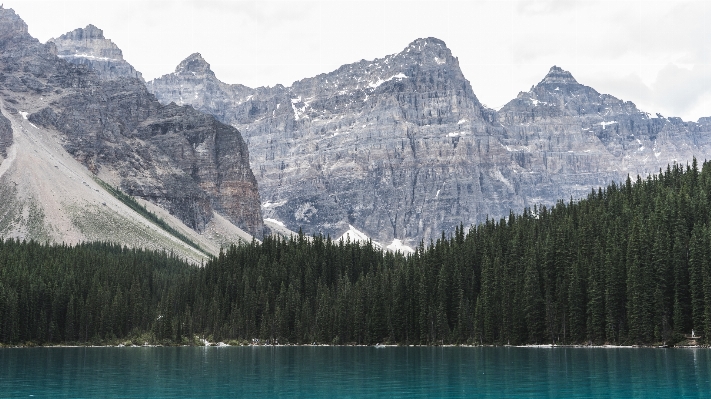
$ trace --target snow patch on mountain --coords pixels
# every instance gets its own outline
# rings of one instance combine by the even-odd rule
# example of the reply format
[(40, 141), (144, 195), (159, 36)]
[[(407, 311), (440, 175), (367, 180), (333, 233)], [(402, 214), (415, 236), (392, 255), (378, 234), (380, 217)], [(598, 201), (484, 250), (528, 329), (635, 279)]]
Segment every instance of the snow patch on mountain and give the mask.
[(407, 78), (407, 76), (402, 73), (399, 73), (389, 78), (384, 80), (382, 79), (378, 79), (378, 81), (374, 83), (370, 83), (369, 86), (370, 88), (374, 89), (387, 82), (394, 79), (401, 80)]
[(392, 252), (400, 252), (406, 255), (410, 254), (415, 252), (414, 249), (402, 243), (402, 241), (398, 239), (394, 239), (391, 244), (386, 247), (386, 248)]
[(99, 57), (84, 53), (79, 53), (81, 54), (74, 54), (66, 55), (58, 54), (58, 57), (63, 58), (82, 58), (101, 61), (105, 61), (118, 60), (118, 59), (106, 57)]
[(261, 207), (264, 208), (270, 208), (283, 206), (288, 201), (284, 200), (283, 200), (275, 202), (267, 201), (261, 204)]
[[(343, 240), (345, 242), (347, 241), (365, 243), (371, 239), (364, 233), (357, 229), (353, 226), (349, 224), (349, 228), (337, 241)], [(373, 244), (377, 244), (374, 241)]]
[(386, 246), (376, 241), (371, 240), (368, 235), (349, 224), (349, 228), (337, 241), (351, 242), (353, 243), (357, 242), (361, 244), (366, 244), (369, 240), (376, 249), (385, 250), (392, 252), (399, 252), (405, 255), (411, 254), (415, 252), (413, 248), (405, 244), (399, 239), (393, 239), (391, 243)]
[(265, 218), (263, 219), (265, 222), (269, 222), (277, 225), (282, 227), (286, 227), (284, 223), (278, 220), (271, 218)]

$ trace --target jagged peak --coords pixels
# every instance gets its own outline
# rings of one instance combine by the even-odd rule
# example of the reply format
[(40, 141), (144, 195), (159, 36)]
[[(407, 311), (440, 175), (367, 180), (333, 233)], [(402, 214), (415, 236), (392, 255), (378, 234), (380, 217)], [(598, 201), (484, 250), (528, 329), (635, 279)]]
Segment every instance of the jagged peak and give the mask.
[(192, 54), (183, 60), (176, 68), (175, 72), (176, 74), (181, 73), (191, 72), (195, 74), (207, 74), (214, 75), (210, 68), (210, 64), (204, 59), (200, 53), (197, 52)]
[(91, 40), (95, 39), (100, 40), (106, 40), (103, 34), (103, 30), (100, 29), (92, 24), (88, 24), (85, 28), (78, 28), (70, 32), (64, 34), (57, 39), (64, 40), (74, 40), (76, 41)]
[(70, 57), (92, 59), (100, 61), (119, 60), (123, 61), (123, 55), (121, 49), (109, 39), (104, 36), (104, 31), (89, 23), (85, 28), (77, 28), (58, 37), (49, 39), (48, 43), (54, 43), (58, 51), (58, 56), (63, 57)]
[(13, 9), (0, 7), (0, 39), (5, 39), (13, 37), (29, 37), (28, 28), (27, 24), (17, 15)]
[(451, 56), (451, 52), (444, 41), (433, 37), (429, 37), (425, 38), (419, 38), (410, 43), (400, 54), (405, 54), (413, 52), (415, 53), (430, 54), (438, 54), (444, 56)]
[(554, 65), (550, 69), (546, 76), (544, 78), (539, 84), (578, 84), (578, 83), (569, 71), (564, 70), (559, 67)]
[(438, 38), (430, 37), (425, 38), (419, 38), (410, 43), (408, 46), (412, 48), (419, 47), (425, 47), (429, 45), (440, 46), (438, 47), (447, 48), (446, 43)]
[(457, 63), (456, 59), (444, 41), (433, 37), (415, 39), (401, 52), (393, 56), (409, 59), (413, 57), (420, 59), (416, 61), (422, 65), (426, 65), (438, 67)]

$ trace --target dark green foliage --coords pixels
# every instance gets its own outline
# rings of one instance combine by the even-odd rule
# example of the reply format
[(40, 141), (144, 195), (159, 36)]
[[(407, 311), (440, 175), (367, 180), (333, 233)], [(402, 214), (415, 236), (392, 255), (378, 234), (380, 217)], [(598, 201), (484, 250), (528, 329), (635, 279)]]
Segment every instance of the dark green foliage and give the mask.
[(73, 247), (21, 243), (11, 240), (0, 243), (0, 341), (5, 343), (38, 342), (100, 342), (144, 336), (161, 343), (194, 342), (194, 336), (278, 343), (374, 344), (379, 342), (422, 344), (626, 343), (631, 344), (673, 343), (693, 329), (705, 339), (711, 334), (711, 233), (708, 204), (711, 197), (711, 163), (698, 172), (695, 162), (691, 167), (672, 166), (659, 175), (592, 192), (587, 199), (538, 208), (470, 228), (467, 235), (461, 225), (452, 237), (443, 237), (426, 247), (422, 243), (412, 255), (385, 253), (368, 243), (334, 242), (328, 238), (299, 236), (286, 240), (274, 237), (230, 248), (202, 267), (193, 267), (164, 254), (120, 248), (109, 244), (90, 244)]
[(127, 249), (117, 245), (104, 243), (84, 244), (73, 247), (63, 245), (51, 246), (37, 242), (0, 241), (0, 343), (17, 343), (29, 341), (36, 343), (104, 341), (114, 337), (126, 337), (136, 331), (148, 331), (158, 316), (160, 305), (169, 288), (185, 280), (194, 268), (180, 260), (164, 253)]

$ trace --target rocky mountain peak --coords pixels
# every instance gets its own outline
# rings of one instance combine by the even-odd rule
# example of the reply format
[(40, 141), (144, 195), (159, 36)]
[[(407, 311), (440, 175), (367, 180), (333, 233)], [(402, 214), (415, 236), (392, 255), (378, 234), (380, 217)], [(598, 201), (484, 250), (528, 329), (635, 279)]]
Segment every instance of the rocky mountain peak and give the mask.
[(78, 28), (62, 35), (58, 38), (49, 39), (49, 41), (56, 44), (59, 57), (76, 57), (100, 59), (105, 61), (110, 60), (123, 61), (123, 54), (119, 47), (110, 40), (105, 38), (102, 30), (91, 24), (84, 28)]
[(6, 41), (11, 40), (26, 39), (31, 38), (28, 32), (28, 25), (15, 13), (13, 9), (5, 9), (0, 6), (0, 44), (4, 44)]
[(59, 37), (59, 39), (64, 40), (72, 40), (76, 41), (91, 40), (105, 40), (102, 30), (91, 24), (90, 24), (83, 28), (78, 28), (73, 31), (66, 33)]
[(210, 64), (203, 58), (201, 54), (196, 52), (192, 54), (182, 61), (176, 68), (175, 73), (180, 74), (190, 73), (194, 75), (207, 75), (214, 76), (214, 72), (210, 68)]
[(561, 68), (557, 66), (552, 66), (547, 74), (544, 78), (538, 85), (547, 84), (578, 84), (578, 83), (569, 71), (566, 71)]
[(428, 45), (446, 49), (447, 47), (445, 42), (439, 39), (432, 37), (425, 38), (419, 38), (415, 40), (408, 45), (408, 48), (416, 48), (421, 51), (427, 47)]
[(57, 51), (56, 55), (72, 63), (85, 65), (97, 72), (101, 78), (110, 80), (122, 77), (128, 77), (142, 79), (142, 75), (124, 60), (121, 49), (109, 39), (105, 38), (102, 29), (90, 24), (83, 28), (79, 28), (55, 38), (49, 39), (48, 43), (54, 43)]
[(429, 37), (427, 38), (419, 38), (409, 44), (402, 52), (396, 55), (402, 57), (415, 58), (417, 63), (424, 65), (442, 65), (455, 60), (450, 49), (449, 49), (444, 41), (433, 37)]
[[(0, 180), (0, 218), (12, 217), (12, 224), (0, 223), (0, 236), (70, 243), (85, 241), (114, 241), (123, 245), (171, 251), (183, 246), (196, 255), (206, 251), (216, 254), (223, 243), (236, 242), (236, 237), (262, 236), (262, 221), (257, 183), (249, 166), (249, 151), (239, 131), (189, 107), (163, 106), (148, 92), (144, 83), (136, 77), (137, 72), (125, 61), (116, 57), (121, 51), (97, 28), (90, 26), (43, 44), (27, 33), (27, 26), (13, 11), (0, 8), (0, 52), (2, 60), (2, 88), (0, 96), (0, 161), (3, 165)], [(97, 177), (135, 197), (181, 233), (176, 235), (126, 208), (126, 204), (115, 199), (109, 188), (93, 181)], [(203, 250), (192, 248), (179, 235), (196, 238), (209, 237)], [(218, 237), (228, 237), (223, 232), (232, 236), (219, 244), (210, 242)], [(180, 257), (188, 253), (176, 249)]]
[[(448, 162), (474, 156), (475, 138), (501, 128), (490, 123), (494, 116), (484, 111), (462, 73), (457, 60), (442, 40), (430, 37), (414, 40), (397, 53), (344, 65), (333, 71), (297, 81), (288, 86), (252, 88), (225, 84), (205, 74), (209, 67), (199, 54), (193, 54), (179, 65), (175, 72), (148, 83), (148, 87), (162, 103), (190, 104), (196, 109), (213, 114), (221, 121), (238, 128), (247, 139), (260, 191), (263, 215), (271, 223), (291, 229), (341, 236), (353, 226), (379, 242), (412, 245), (460, 222), (476, 216), (467, 215), (462, 219), (465, 209), (478, 216), (480, 185), (480, 171), (474, 168), (454, 169)], [(461, 203), (452, 192), (458, 188), (473, 194)], [(468, 175), (466, 182), (459, 175)]]

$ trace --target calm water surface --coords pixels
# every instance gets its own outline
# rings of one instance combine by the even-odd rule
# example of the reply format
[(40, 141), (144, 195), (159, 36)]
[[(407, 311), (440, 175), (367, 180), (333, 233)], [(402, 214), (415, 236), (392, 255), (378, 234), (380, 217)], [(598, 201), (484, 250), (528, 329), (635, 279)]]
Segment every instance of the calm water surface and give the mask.
[(118, 397), (127, 398), (230, 397), (269, 398), (275, 397), (344, 398), (375, 397), (510, 398), (546, 397), (555, 398), (648, 398), (711, 397), (711, 349), (575, 348), (435, 348), (393, 347), (383, 348), (361, 347), (182, 347), (178, 348), (56, 348), (0, 349), (0, 397), (26, 397), (77, 398)]

